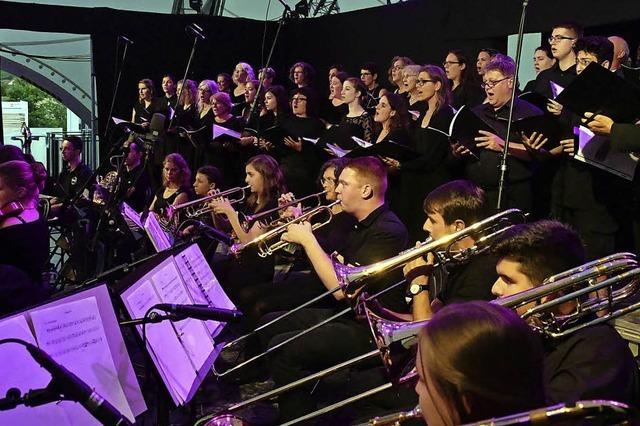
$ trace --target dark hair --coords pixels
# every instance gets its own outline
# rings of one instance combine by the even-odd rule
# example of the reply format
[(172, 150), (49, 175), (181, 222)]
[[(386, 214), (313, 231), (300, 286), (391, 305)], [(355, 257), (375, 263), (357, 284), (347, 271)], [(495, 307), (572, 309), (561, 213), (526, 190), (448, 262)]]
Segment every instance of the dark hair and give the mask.
[(338, 71), (335, 75), (336, 78), (339, 79), (340, 82), (343, 83), (349, 78), (349, 74), (346, 72), (342, 71)]
[(485, 74), (491, 71), (497, 71), (501, 73), (504, 77), (511, 78), (515, 77), (515, 64), (514, 60), (510, 57), (506, 55), (501, 54), (497, 54), (487, 63), (484, 70)]
[(348, 82), (353, 86), (354, 86), (356, 92), (360, 92), (360, 96), (358, 98), (360, 105), (362, 105), (364, 96), (366, 95), (366, 88), (363, 83), (361, 79), (354, 77), (348, 77), (347, 79), (343, 81), (343, 85), (347, 82)]
[[(544, 357), (541, 341), (524, 321), (513, 311), (501, 306), (481, 301), (448, 305), (441, 310), (423, 327), (419, 336), (419, 354), (417, 365), (423, 378), (429, 377), (431, 383), (457, 413), (462, 424), (490, 417), (506, 415), (542, 406), (545, 402), (543, 373)], [(439, 405), (438, 410), (447, 408)], [(427, 393), (432, 390), (427, 386)]]
[(15, 160), (26, 161), (24, 153), (22, 152), (20, 148), (14, 145), (4, 145), (0, 147), (0, 164), (10, 161)]
[(423, 65), (420, 69), (418, 73), (426, 72), (430, 77), (431, 79), (441, 83), (441, 89), (435, 92), (435, 96), (437, 97), (436, 108), (435, 112), (451, 104), (452, 98), (450, 84), (445, 72), (441, 67), (434, 65)]
[(297, 62), (292, 65), (289, 71), (289, 78), (291, 82), (294, 82), (293, 75), (294, 71), (296, 67), (301, 67), (303, 71), (305, 85), (311, 85), (315, 77), (315, 71), (313, 67), (309, 64), (305, 62)]
[(258, 75), (259, 75), (261, 71), (263, 74), (263, 78), (268, 78), (273, 80), (275, 78), (276, 74), (274, 69), (270, 67), (266, 67), (268, 68), (263, 68), (259, 70)]
[(273, 157), (265, 154), (261, 154), (250, 158), (245, 165), (250, 165), (263, 177), (263, 188), (265, 197), (262, 198), (262, 205), (257, 206), (257, 195), (251, 194), (247, 199), (247, 205), (251, 208), (263, 207), (267, 205), (273, 200), (277, 200), (280, 195), (287, 192), (284, 176), (279, 164)]
[(151, 91), (151, 96), (155, 95), (154, 94), (154, 82), (150, 79), (146, 78), (139, 80), (138, 84), (142, 84)]
[(585, 263), (585, 250), (578, 234), (568, 226), (554, 220), (542, 220), (533, 223), (516, 225), (507, 230), (501, 239), (493, 248), (493, 252), (500, 258), (505, 258), (519, 263), (521, 272), (530, 278), (537, 286), (550, 276)]
[(344, 65), (339, 63), (336, 63), (331, 65), (327, 68), (330, 70), (334, 68), (339, 72), (341, 72), (345, 71), (345, 69)]
[(360, 69), (363, 70), (369, 71), (373, 75), (378, 75), (379, 78), (379, 68), (377, 64), (373, 62), (365, 62), (365, 63), (361, 65)]
[(41, 185), (47, 177), (46, 171), (41, 163), (36, 163), (30, 164), (25, 161), (19, 160), (12, 160), (0, 164), (0, 175), (4, 184), (16, 192), (20, 187), (25, 189), (24, 196), (14, 201), (37, 201)]
[[(189, 187), (191, 180), (191, 172), (186, 161), (183, 156), (178, 153), (171, 153), (166, 156), (163, 161), (163, 168), (165, 163), (170, 162), (174, 164), (179, 170), (180, 177), (180, 181), (179, 183), (180, 187)], [(166, 186), (168, 182), (167, 182), (165, 177), (164, 172), (162, 174), (163, 186)]]
[(549, 59), (554, 59), (552, 53), (551, 49), (549, 45), (542, 45), (538, 47), (533, 51), (544, 51), (546, 55)]
[(437, 213), (441, 215), (446, 224), (451, 224), (456, 220), (462, 220), (468, 226), (485, 218), (487, 213), (486, 198), (484, 190), (469, 180), (455, 180), (439, 186), (430, 192), (426, 197), (423, 203), (423, 209), (427, 214)]
[(344, 168), (348, 168), (354, 170), (362, 183), (367, 183), (371, 185), (375, 195), (379, 198), (384, 199), (387, 187), (387, 170), (385, 165), (379, 158), (371, 156), (365, 156), (352, 159), (348, 162)]
[(276, 99), (277, 107), (277, 113), (279, 117), (283, 115), (288, 114), (289, 110), (287, 93), (283, 86), (277, 85), (273, 85), (264, 91), (265, 94), (269, 93), (273, 94)]
[(334, 168), (334, 176), (336, 180), (339, 178), (340, 174), (344, 168), (348, 165), (350, 159), (344, 158), (334, 158), (327, 161), (321, 166), (318, 178), (318, 183), (320, 186), (320, 181), (323, 176), (325, 171), (329, 168)]
[(406, 128), (409, 124), (409, 115), (407, 110), (407, 106), (405, 98), (401, 95), (388, 92), (383, 95), (379, 98), (386, 97), (389, 104), (391, 108), (396, 114), (390, 118), (390, 129), (392, 130)]
[(587, 36), (577, 40), (574, 49), (575, 53), (582, 51), (595, 56), (598, 64), (602, 65), (605, 61), (609, 61), (609, 68), (613, 62), (614, 52), (614, 45), (608, 38), (601, 36)]
[(216, 167), (211, 165), (207, 165), (199, 168), (196, 173), (201, 174), (206, 176), (209, 183), (214, 183), (215, 187), (219, 189), (222, 185), (222, 174), (220, 170)]
[(221, 72), (223, 73), (219, 73), (216, 77), (216, 81), (218, 77), (222, 77), (225, 83), (226, 89), (226, 90), (230, 90), (233, 83), (233, 81), (232, 76), (227, 73)]
[(394, 56), (391, 61), (387, 73), (389, 82), (393, 83), (392, 78), (392, 72), (394, 65), (395, 61), (402, 61), (405, 65), (413, 65), (414, 63), (409, 57), (403, 56)]
[(551, 30), (558, 28), (563, 28), (569, 30), (573, 32), (574, 37), (578, 39), (583, 37), (584, 33), (583, 26), (578, 23), (574, 21), (564, 21), (553, 26)]
[(487, 53), (490, 57), (491, 58), (495, 57), (499, 52), (498, 50), (491, 48), (481, 48), (478, 52), (478, 54), (483, 52)]
[(315, 90), (305, 86), (294, 89), (291, 93), (290, 101), (295, 94), (301, 94), (307, 98), (306, 107), (306, 113), (308, 117), (317, 117), (319, 113), (318, 97)]
[(172, 73), (165, 73), (162, 78), (162, 81), (163, 79), (168, 77), (172, 82), (177, 83), (177, 81), (175, 77)]
[(477, 82), (477, 73), (469, 71), (470, 66), (469, 61), (465, 53), (460, 49), (452, 49), (447, 53), (454, 55), (461, 66), (466, 65), (464, 69), (461, 69), (461, 84), (467, 83), (467, 81), (475, 83)]
[(67, 141), (72, 145), (74, 150), (79, 150), (81, 153), (83, 150), (84, 141), (78, 136), (72, 135), (68, 135), (63, 137), (63, 142)]

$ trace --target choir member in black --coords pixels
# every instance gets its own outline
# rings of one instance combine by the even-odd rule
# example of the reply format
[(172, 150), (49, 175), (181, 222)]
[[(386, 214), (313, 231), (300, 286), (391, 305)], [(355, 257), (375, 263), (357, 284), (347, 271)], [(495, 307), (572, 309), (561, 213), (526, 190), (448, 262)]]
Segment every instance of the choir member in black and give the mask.
[[(240, 243), (245, 244), (267, 231), (268, 229), (255, 222), (247, 232), (240, 222), (240, 212), (246, 215), (253, 215), (277, 206), (279, 196), (287, 192), (283, 175), (278, 163), (272, 156), (262, 154), (251, 158), (245, 166), (245, 183), (250, 186), (250, 195), (239, 205), (234, 207), (227, 199), (214, 199), (210, 204), (216, 214), (214, 219), (218, 228), (223, 231), (232, 232)], [(259, 257), (255, 246), (245, 248), (237, 259), (232, 256), (221, 256), (214, 261), (216, 274), (227, 293), (241, 310), (248, 309), (240, 295), (244, 287), (273, 280), (274, 266), (274, 257), (270, 256), (266, 258)]]
[[(408, 235), (404, 226), (385, 204), (386, 180), (386, 171), (382, 162), (374, 157), (362, 157), (351, 160), (340, 175), (336, 191), (344, 210), (359, 222), (345, 237), (344, 245), (338, 251), (345, 264), (359, 264), (366, 265), (393, 256), (406, 247)], [(276, 385), (284, 385), (309, 374), (371, 350), (371, 333), (367, 324), (356, 319), (354, 315), (331, 322), (282, 347), (273, 353), (270, 369)], [(333, 290), (339, 286), (331, 258), (322, 248), (313, 234), (309, 223), (290, 224), (282, 239), (301, 245), (326, 289)], [(270, 346), (278, 343), (321, 319), (326, 319), (334, 311), (322, 309), (304, 309), (264, 330), (263, 340), (267, 341), (275, 333), (281, 333), (270, 339)], [(309, 388), (297, 388), (279, 397), (280, 420), (284, 421), (312, 411), (315, 407), (317, 399), (309, 395)], [(392, 309), (406, 309), (402, 294), (392, 291), (376, 299), (383, 305)], [(374, 294), (395, 281), (393, 277), (385, 274), (367, 282), (367, 293)], [(332, 294), (339, 301), (346, 297), (341, 290)]]
[[(487, 103), (474, 107), (473, 112), (494, 129), (496, 133), (481, 131), (475, 139), (477, 147), (482, 148), (477, 159), (466, 158), (465, 169), (466, 176), (480, 186), (486, 191), (489, 205), (497, 207), (498, 189), (500, 177), (499, 166), (501, 162), (505, 135), (509, 110), (515, 88), (515, 62), (509, 57), (498, 53), (491, 62), (485, 66), (485, 72), (483, 76), (484, 86), (487, 97)], [(510, 135), (509, 154), (507, 158), (508, 171), (502, 199), (501, 208), (518, 208), (526, 212), (532, 211), (532, 181), (533, 171), (530, 163), (531, 157), (522, 143), (521, 135)], [(516, 120), (532, 116), (541, 115), (542, 111), (533, 105), (516, 97), (513, 101), (514, 105), (513, 119)]]
[(379, 72), (378, 65), (372, 62), (367, 62), (360, 67), (360, 77), (366, 90), (363, 94), (363, 101), (362, 106), (372, 115), (383, 88), (378, 80)]
[(196, 117), (195, 127), (198, 131), (194, 134), (193, 139), (196, 143), (195, 164), (200, 165), (206, 164), (206, 150), (213, 137), (213, 132), (214, 114), (212, 108), (212, 96), (219, 91), (217, 83), (211, 80), (202, 80), (198, 86), (198, 97), (197, 106), (198, 113)]
[(484, 48), (479, 51), (477, 58), (476, 65), (476, 69), (477, 73), (481, 78), (484, 74), (484, 69), (487, 64), (495, 57), (498, 52), (497, 50), (490, 48)]
[(328, 77), (328, 81), (330, 85), (332, 77), (336, 75), (339, 72), (346, 72), (346, 71), (345, 67), (341, 64), (333, 64), (329, 66)]
[[(218, 168), (208, 165), (197, 169), (193, 185), (194, 199), (200, 199), (206, 197), (214, 191), (223, 189), (223, 177), (221, 172)], [(198, 243), (206, 259), (211, 258), (215, 252), (218, 245), (217, 240), (205, 238), (199, 240)], [(196, 219), (207, 225), (214, 227), (214, 213), (212, 212), (201, 216)], [(184, 230), (184, 234), (190, 234), (195, 231), (192, 226), (187, 226)]]
[(298, 196), (309, 194), (315, 191), (315, 178), (320, 165), (318, 158), (318, 153), (312, 143), (304, 142), (302, 138), (319, 138), (325, 130), (325, 126), (318, 117), (318, 100), (314, 91), (307, 87), (297, 88), (292, 92), (291, 105), (292, 114), (281, 122), (281, 126), (287, 135), (283, 141), (284, 145), (280, 150), (279, 161), (290, 190)]
[(252, 111), (254, 101), (257, 96), (259, 100), (256, 106), (256, 116), (261, 112), (263, 106), (261, 100), (259, 99), (263, 99), (264, 87), (258, 95), (259, 80), (248, 80), (245, 85), (245, 103), (244, 107), (242, 111), (241, 117), (244, 122), (248, 124), (250, 120), (250, 115)]
[(180, 154), (173, 153), (166, 156), (163, 165), (163, 171), (162, 176), (163, 184), (156, 192), (150, 205), (149, 211), (159, 215), (161, 219), (168, 219), (166, 216), (167, 208), (172, 205), (178, 205), (187, 202), (192, 198), (191, 183), (191, 172), (185, 160)]
[(375, 109), (374, 120), (378, 128), (373, 143), (380, 143), (386, 141), (392, 141), (401, 145), (409, 145), (409, 135), (408, 130), (409, 120), (407, 110), (401, 95), (390, 93), (381, 96), (378, 104)]
[(167, 110), (175, 108), (177, 97), (177, 91), (176, 80), (173, 75), (168, 73), (163, 76), (162, 81), (162, 89), (164, 93), (163, 101), (166, 102)]
[(344, 81), (348, 78), (348, 73), (340, 71), (335, 73), (330, 79), (329, 90), (329, 96), (326, 111), (322, 111), (322, 117), (327, 123), (334, 124), (338, 124), (342, 116), (346, 115), (348, 111), (348, 107), (342, 99), (342, 90)]
[(403, 72), (404, 68), (408, 65), (413, 65), (414, 63), (410, 58), (402, 56), (395, 56), (392, 60), (388, 72), (388, 78), (389, 82), (394, 89), (393, 92), (399, 94), (404, 94), (405, 90), (403, 84)]
[(20, 160), (11, 160), (0, 165), (0, 236), (0, 315), (4, 315), (37, 303), (48, 296), (48, 288), (43, 285), (42, 275), (49, 257), (49, 234), (47, 225), (38, 210), (39, 189), (46, 178), (46, 172), (40, 163), (31, 164)]
[(64, 166), (63, 171), (59, 174), (55, 193), (55, 197), (51, 202), (51, 207), (53, 212), (59, 212), (62, 207), (77, 195), (78, 191), (82, 190), (92, 173), (90, 167), (83, 163), (81, 157), (83, 146), (83, 140), (77, 136), (67, 136), (64, 139), (60, 149)]
[(225, 73), (219, 73), (216, 78), (216, 82), (218, 86), (219, 90), (219, 91), (231, 94), (231, 91), (233, 83), (232, 77), (229, 74)]
[(143, 79), (138, 82), (138, 99), (133, 108), (131, 121), (135, 123), (140, 124), (144, 127), (148, 128), (154, 113), (162, 113), (166, 118), (168, 110), (166, 102), (161, 98), (154, 98), (154, 84), (152, 80), (148, 79)]
[(246, 80), (255, 80), (255, 74), (253, 68), (247, 63), (241, 62), (236, 65), (233, 74), (233, 82), (236, 86), (230, 94), (233, 107), (232, 111), (234, 115), (239, 115), (244, 107), (245, 99), (245, 90)]
[[(638, 369), (629, 347), (611, 324), (603, 323), (585, 327), (566, 336), (544, 341), (545, 361), (545, 383), (547, 402), (551, 404), (589, 399), (607, 399), (637, 405), (639, 396), (639, 383)], [(579, 237), (570, 227), (554, 221), (539, 221), (528, 224), (517, 225), (506, 231), (504, 237), (493, 249), (499, 259), (496, 269), (499, 277), (492, 290), (497, 297), (502, 298), (540, 286), (546, 278), (585, 263), (585, 252)], [(553, 308), (549, 315), (568, 315), (576, 310), (576, 300), (570, 300)], [(520, 316), (535, 305), (557, 298), (559, 294), (552, 294), (530, 304), (516, 308)]]
[(419, 379), (415, 389), (418, 395), (422, 416), (428, 425), (455, 425), (472, 423), (486, 419), (537, 409), (545, 405), (545, 390), (542, 370), (544, 362), (543, 350), (537, 337), (522, 319), (511, 310), (485, 302), (471, 302), (447, 307), (433, 317), (419, 334), (416, 367)]
[[(348, 105), (348, 113), (342, 117), (339, 125), (346, 127), (350, 136), (355, 136), (370, 142), (373, 138), (373, 121), (371, 115), (363, 108), (362, 104), (366, 90), (361, 80), (354, 77), (350, 77), (345, 80), (343, 84), (343, 88), (341, 93), (343, 102)], [(346, 146), (342, 148), (349, 149), (355, 148), (355, 141), (352, 146)]]
[(127, 150), (121, 177), (122, 181), (121, 187), (122, 195), (122, 200), (132, 207), (135, 211), (140, 212), (148, 205), (151, 195), (151, 189), (149, 175), (145, 169), (144, 158), (145, 153), (143, 147), (135, 140), (124, 144)]
[(418, 93), (417, 81), (421, 66), (417, 65), (406, 65), (402, 73), (403, 76), (402, 81), (403, 93), (406, 98), (407, 107), (410, 112), (410, 117), (413, 122), (418, 122), (424, 115), (428, 108), (428, 102), (424, 99), (420, 99)]
[(289, 73), (289, 80), (298, 88), (303, 87), (307, 87), (312, 85), (315, 77), (315, 71), (313, 67), (309, 64), (305, 62), (297, 62), (290, 68)]
[(267, 67), (259, 70), (258, 76), (258, 80), (262, 82), (262, 86), (265, 90), (272, 86), (274, 83), (276, 76), (275, 70), (271, 67)]
[(485, 98), (485, 94), (477, 80), (477, 74), (468, 68), (468, 61), (466, 56), (463, 51), (456, 49), (449, 52), (443, 64), (444, 69), (450, 82), (452, 93), (452, 106), (457, 109), (464, 105), (471, 107), (481, 104)]
[[(213, 165), (219, 168), (222, 172), (226, 182), (230, 186), (236, 186), (241, 182), (242, 178), (240, 175), (242, 166), (241, 159), (241, 147), (238, 139), (227, 135), (222, 135), (213, 139), (206, 150), (206, 164)], [(214, 116), (214, 124), (233, 131), (240, 132), (245, 125), (242, 119), (233, 115), (232, 110), (231, 99), (229, 95), (223, 92), (218, 92), (212, 96), (212, 109)]]
[(195, 81), (191, 80), (187, 80), (185, 85), (182, 80), (177, 83), (177, 89), (180, 94), (180, 98), (174, 112), (173, 129), (167, 132), (167, 138), (172, 139), (174, 148), (171, 152), (176, 152), (182, 155), (189, 165), (190, 169), (196, 168), (196, 139), (186, 132), (196, 130), (199, 126), (197, 122), (198, 112), (198, 89)]
[[(535, 49), (533, 59), (534, 65), (534, 69), (537, 76), (540, 72), (550, 68), (555, 65), (556, 59), (554, 58), (550, 47), (545, 45), (546, 46), (540, 46)], [(523, 90), (523, 93), (535, 91), (536, 80), (535, 79), (528, 82)]]
[(417, 83), (418, 99), (427, 103), (427, 110), (419, 122), (419, 127), (414, 129), (410, 142), (410, 147), (419, 154), (415, 159), (404, 162), (401, 167), (401, 181), (400, 185), (402, 206), (399, 211), (403, 220), (407, 226), (413, 240), (421, 238), (422, 221), (420, 208), (425, 195), (435, 188), (452, 178), (453, 168), (446, 164), (450, 148), (448, 137), (438, 131), (447, 132), (453, 115), (453, 111), (450, 105), (451, 97), (448, 79), (442, 69), (433, 65), (428, 65), (420, 69)]
[(254, 145), (263, 151), (268, 152), (275, 157), (280, 153), (275, 147), (282, 143), (284, 141), (271, 141), (262, 137), (261, 131), (277, 125), (281, 125), (284, 120), (290, 115), (288, 100), (286, 91), (281, 85), (273, 85), (264, 93), (264, 110), (258, 121), (259, 126), (258, 135), (254, 136)]

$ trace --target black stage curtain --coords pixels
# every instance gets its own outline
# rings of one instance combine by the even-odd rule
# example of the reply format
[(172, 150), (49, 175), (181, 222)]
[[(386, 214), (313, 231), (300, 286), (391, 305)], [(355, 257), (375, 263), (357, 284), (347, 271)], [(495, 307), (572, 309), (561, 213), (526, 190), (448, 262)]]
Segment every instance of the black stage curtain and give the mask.
[[(0, 1), (0, 27), (25, 30), (91, 34), (93, 43), (99, 115), (99, 134), (103, 134), (115, 83), (117, 34), (125, 35), (136, 43), (129, 48), (113, 116), (128, 118), (137, 95), (137, 81), (143, 78), (153, 78), (159, 91), (162, 73), (170, 72), (182, 79), (193, 39), (183, 31), (187, 24), (195, 22), (204, 28), (209, 40), (200, 42), (189, 77), (198, 80), (215, 77), (221, 71), (231, 72), (237, 61), (252, 63), (257, 71), (263, 59), (261, 49), (263, 33), (266, 27), (267, 39), (264, 48), (265, 60), (278, 23), (232, 18), (159, 14), (123, 11), (106, 8), (82, 8), (19, 3)], [(410, 56), (419, 63), (441, 63), (448, 49), (464, 48), (472, 59), (482, 46), (506, 50), (506, 35), (516, 33), (520, 18), (521, 2), (512, 0), (458, 1), (415, 0), (408, 2), (318, 18), (288, 21), (282, 29), (272, 63), (280, 82), (286, 85), (288, 68), (292, 63), (302, 60), (312, 63), (318, 72), (316, 87), (324, 93), (327, 89), (326, 70), (331, 63), (341, 62), (355, 75), (364, 61), (377, 61), (381, 70), (381, 80), (386, 81), (386, 71), (391, 57), (396, 54)], [(567, 20), (579, 21), (588, 29), (587, 34), (619, 35), (626, 38), (635, 52), (640, 35), (635, 31), (640, 23), (640, 2), (625, 0), (590, 0), (534, 1), (529, 4), (526, 32), (548, 32), (552, 24)], [(103, 143), (102, 150), (109, 148)]]

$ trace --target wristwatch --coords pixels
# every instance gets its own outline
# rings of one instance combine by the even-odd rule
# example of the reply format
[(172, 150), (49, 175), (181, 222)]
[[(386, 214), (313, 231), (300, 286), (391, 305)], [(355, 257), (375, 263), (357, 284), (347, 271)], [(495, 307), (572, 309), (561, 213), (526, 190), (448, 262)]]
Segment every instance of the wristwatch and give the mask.
[(428, 291), (428, 284), (423, 284), (413, 283), (409, 285), (407, 292), (407, 297), (412, 298), (420, 293), (424, 291)]

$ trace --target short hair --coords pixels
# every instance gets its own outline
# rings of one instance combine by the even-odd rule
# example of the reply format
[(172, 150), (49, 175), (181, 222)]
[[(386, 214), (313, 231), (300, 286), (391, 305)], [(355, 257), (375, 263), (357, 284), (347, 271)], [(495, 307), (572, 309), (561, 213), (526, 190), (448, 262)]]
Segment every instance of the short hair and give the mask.
[(406, 101), (403, 95), (388, 92), (383, 95), (379, 98), (386, 97), (390, 107), (393, 112), (394, 110), (396, 114), (390, 118), (390, 130), (401, 129), (406, 129), (409, 124), (409, 114), (407, 110), (407, 106)]
[(490, 57), (491, 58), (495, 57), (499, 52), (498, 50), (491, 48), (481, 48), (478, 52), (478, 54), (483, 52), (487, 53)]
[(500, 54), (496, 54), (486, 65), (484, 69), (485, 74), (491, 71), (497, 71), (501, 73), (504, 77), (511, 78), (515, 77), (515, 64), (514, 60), (510, 57), (506, 55)]
[(175, 77), (172, 73), (166, 73), (162, 75), (162, 80), (164, 80), (164, 78), (169, 78), (172, 82), (176, 83), (177, 81)]
[(227, 73), (223, 72), (221, 72), (216, 76), (216, 80), (220, 77), (222, 77), (225, 82), (225, 85), (229, 88), (233, 82), (232, 76)]
[(436, 91), (435, 95), (437, 99), (435, 113), (444, 107), (450, 106), (452, 99), (450, 83), (443, 69), (435, 65), (425, 65), (420, 68), (419, 73), (426, 72), (431, 79), (441, 83), (441, 89)]
[(365, 63), (361, 65), (360, 69), (369, 71), (373, 75), (377, 75), (379, 78), (379, 68), (377, 64), (373, 62), (365, 62)]
[(350, 160), (346, 158), (334, 158), (329, 160), (322, 164), (319, 174), (318, 179), (318, 185), (323, 176), (325, 171), (329, 168), (334, 168), (334, 176), (336, 180), (338, 179), (342, 170), (346, 167)]
[(81, 153), (83, 150), (84, 143), (83, 140), (79, 136), (71, 135), (67, 135), (63, 137), (63, 142), (67, 141), (72, 145), (74, 150), (79, 150)]
[(152, 97), (154, 93), (154, 82), (150, 79), (146, 78), (139, 80), (138, 84), (142, 84), (147, 88), (150, 90)]
[(25, 161), (25, 156), (20, 148), (14, 145), (4, 145), (0, 147), (0, 164), (10, 161), (14, 160), (18, 160)]
[(576, 53), (582, 51), (595, 56), (598, 64), (602, 65), (605, 61), (609, 61), (609, 68), (613, 62), (614, 52), (614, 45), (608, 38), (601, 36), (587, 36), (577, 40), (574, 49)]
[(496, 416), (500, 416), (536, 408), (545, 404), (543, 367), (544, 355), (541, 340), (513, 310), (484, 301), (475, 301), (444, 306), (420, 331), (418, 343), (419, 351), (417, 365), (423, 377), (428, 377), (437, 391), (459, 415), (462, 424)]
[(41, 163), (36, 163), (30, 164), (25, 161), (19, 160), (13, 160), (0, 164), (0, 175), (5, 185), (15, 191), (19, 190), (20, 187), (25, 189), (24, 195), (16, 201), (36, 201), (38, 197), (41, 186), (47, 176), (46, 171)]
[(241, 66), (243, 70), (247, 75), (247, 79), (255, 79), (255, 74), (253, 69), (251, 65), (245, 62), (240, 62), (235, 66), (239, 65)]
[(558, 23), (552, 27), (552, 30), (558, 28), (563, 28), (569, 30), (573, 33), (574, 37), (578, 39), (583, 37), (584, 33), (583, 26), (578, 23), (574, 21), (566, 21)]
[(389, 82), (393, 83), (392, 78), (392, 73), (395, 62), (399, 61), (403, 62), (405, 67), (409, 65), (414, 65), (414, 64), (413, 60), (408, 57), (404, 56), (394, 56), (391, 61), (387, 72)]
[(408, 72), (412, 72), (416, 74), (417, 75), (420, 71), (422, 67), (421, 65), (411, 64), (410, 65), (406, 65), (403, 69), (403, 75)]
[(534, 50), (534, 52), (539, 51), (543, 51), (549, 59), (554, 59), (551, 49), (549, 45), (541, 45)]
[(344, 65), (340, 63), (336, 63), (331, 65), (327, 68), (330, 70), (334, 68), (338, 71), (345, 71), (345, 69), (346, 69)]
[[(183, 156), (178, 153), (172, 153), (167, 155), (164, 159), (163, 164), (163, 168), (165, 163), (171, 162), (179, 169), (180, 179), (180, 187), (189, 187), (191, 183), (191, 172), (187, 163)], [(168, 182), (167, 181), (163, 172), (162, 176), (163, 182), (163, 186), (166, 186)]]
[(366, 95), (366, 88), (364, 84), (360, 78), (352, 77), (348, 77), (344, 82), (343, 80), (343, 85), (348, 82), (349, 83), (353, 86), (356, 92), (360, 92), (360, 96), (358, 98), (360, 104), (362, 104), (364, 96)]
[(287, 92), (283, 86), (279, 85), (273, 85), (264, 91), (265, 95), (270, 92), (276, 99), (277, 107), (277, 111), (279, 115), (289, 113), (288, 101), (288, 97)]
[(505, 231), (501, 240), (494, 245), (493, 252), (500, 258), (505, 258), (519, 263), (521, 272), (528, 277), (535, 285), (539, 285), (548, 277), (580, 265), (584, 263), (586, 258), (584, 246), (577, 233), (568, 226), (557, 221), (551, 220), (543, 220), (532, 223), (516, 225)]
[(206, 165), (199, 168), (196, 173), (206, 176), (209, 183), (214, 183), (218, 190), (222, 185), (223, 180), (221, 171), (217, 167), (210, 165)]
[(307, 98), (306, 106), (306, 110), (307, 116), (312, 117), (317, 117), (319, 113), (318, 97), (316, 91), (310, 88), (305, 86), (294, 89), (291, 93), (291, 100), (295, 94), (301, 94)]
[(231, 112), (232, 108), (232, 103), (231, 98), (229, 94), (225, 92), (218, 92), (214, 94), (213, 93), (212, 97), (216, 102), (222, 105), (226, 108), (227, 112)]
[(379, 158), (371, 156), (365, 156), (352, 159), (347, 163), (343, 170), (348, 168), (356, 172), (359, 180), (363, 183), (367, 183), (372, 186), (375, 196), (384, 199), (387, 188), (387, 170), (385, 165)]
[(468, 226), (485, 218), (487, 214), (487, 209), (486, 196), (484, 190), (474, 183), (468, 180), (454, 180), (439, 186), (430, 192), (423, 201), (423, 210), (428, 214), (439, 213), (446, 224), (451, 224), (456, 220), (462, 220)]
[(311, 85), (315, 77), (315, 69), (309, 64), (305, 62), (295, 62), (289, 70), (289, 78), (291, 82), (294, 82), (293, 75), (294, 71), (297, 66), (302, 68), (306, 85)]
[(342, 71), (338, 71), (335, 75), (336, 78), (342, 83), (349, 78), (349, 74), (346, 72)]
[[(202, 80), (198, 85), (198, 89), (202, 86), (206, 86), (210, 93), (212, 95), (219, 92), (219, 88), (216, 82), (212, 80), (204, 79), (206, 80)], [(197, 96), (198, 110), (201, 111), (203, 106), (199, 98)], [(209, 104), (210, 100), (210, 98), (206, 100), (206, 103)]]
[(265, 67), (267, 68), (261, 68), (258, 73), (259, 75), (261, 71), (263, 74), (263, 78), (275, 79), (276, 73), (274, 69), (270, 67)]

